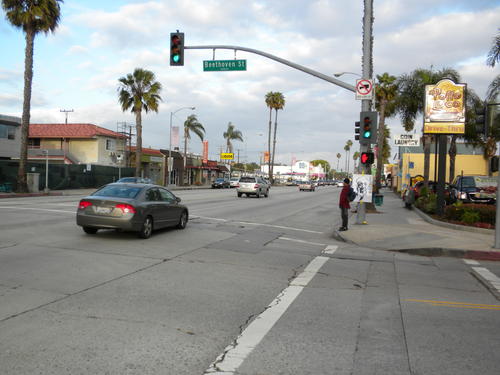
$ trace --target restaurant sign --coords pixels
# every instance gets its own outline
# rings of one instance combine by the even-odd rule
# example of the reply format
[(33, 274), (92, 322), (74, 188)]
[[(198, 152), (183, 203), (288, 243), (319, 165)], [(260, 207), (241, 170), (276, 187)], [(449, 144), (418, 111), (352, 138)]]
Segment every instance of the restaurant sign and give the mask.
[(456, 84), (452, 81), (448, 79), (444, 79), (433, 85), (425, 85), (425, 92), (424, 127), (424, 134), (463, 134), (465, 131), (465, 96), (466, 84)]

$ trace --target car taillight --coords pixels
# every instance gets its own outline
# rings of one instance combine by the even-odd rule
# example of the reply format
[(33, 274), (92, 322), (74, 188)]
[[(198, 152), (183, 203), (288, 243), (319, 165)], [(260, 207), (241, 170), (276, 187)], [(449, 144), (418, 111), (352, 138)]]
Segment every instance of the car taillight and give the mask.
[(92, 203), (88, 201), (83, 200), (79, 202), (79, 204), (78, 209), (82, 210), (90, 206), (92, 206)]
[(254, 187), (255, 188), (259, 188), (259, 184), (255, 184)]
[(238, 188), (241, 186), (238, 184), (236, 184), (235, 187)]
[(123, 213), (130, 213), (135, 214), (136, 212), (135, 207), (131, 206), (133, 205), (125, 204), (116, 204), (115, 208), (121, 209)]

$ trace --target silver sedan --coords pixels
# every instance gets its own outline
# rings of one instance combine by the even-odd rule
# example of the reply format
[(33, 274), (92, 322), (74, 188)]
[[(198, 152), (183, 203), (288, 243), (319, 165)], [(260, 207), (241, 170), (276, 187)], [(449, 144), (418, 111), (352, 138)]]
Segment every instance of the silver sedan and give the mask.
[(138, 232), (139, 238), (149, 238), (152, 234), (153, 230), (173, 226), (183, 230), (186, 226), (188, 221), (188, 210), (186, 206), (180, 204), (181, 199), (168, 190), (160, 186), (150, 184), (134, 183), (111, 183), (101, 188), (92, 194), (80, 200), (76, 217), (76, 223), (83, 228), (84, 232), (88, 234), (95, 234), (100, 229), (118, 229)]

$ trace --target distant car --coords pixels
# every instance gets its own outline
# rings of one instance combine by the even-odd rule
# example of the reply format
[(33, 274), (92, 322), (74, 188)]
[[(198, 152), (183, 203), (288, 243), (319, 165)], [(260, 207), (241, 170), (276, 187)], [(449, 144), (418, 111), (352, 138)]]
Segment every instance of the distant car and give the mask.
[(81, 199), (77, 210), (76, 221), (77, 225), (82, 227), (84, 232), (88, 234), (94, 234), (101, 229), (115, 229), (138, 232), (140, 238), (149, 238), (154, 230), (166, 227), (175, 226), (180, 229), (184, 229), (187, 224), (189, 215), (188, 208), (180, 203), (181, 199), (177, 197), (171, 192), (163, 187), (149, 184), (133, 183), (112, 183), (104, 186), (92, 194)]
[(116, 181), (118, 183), (140, 183), (151, 184), (153, 183), (151, 179), (147, 178), (139, 177), (123, 177)]
[(235, 188), (238, 187), (239, 182), (240, 178), (238, 177), (234, 177), (232, 178), (231, 178), (229, 182), (230, 182), (230, 186), (231, 188)]
[(315, 186), (314, 182), (308, 181), (302, 181), (304, 182), (300, 182), (298, 186), (299, 187), (299, 191), (306, 191), (304, 190), (311, 191), (315, 191)]
[(263, 194), (266, 198), (270, 196), (269, 195), (270, 184), (269, 184), (263, 179), (259, 177), (254, 177), (244, 176), (239, 179), (239, 185), (237, 188), (237, 196), (241, 198), (244, 193), (248, 198), (251, 194), (259, 198)]
[(212, 188), (230, 188), (230, 181), (224, 178), (217, 178), (212, 184)]
[(336, 186), (341, 187), (343, 187), (343, 181), (337, 181)]

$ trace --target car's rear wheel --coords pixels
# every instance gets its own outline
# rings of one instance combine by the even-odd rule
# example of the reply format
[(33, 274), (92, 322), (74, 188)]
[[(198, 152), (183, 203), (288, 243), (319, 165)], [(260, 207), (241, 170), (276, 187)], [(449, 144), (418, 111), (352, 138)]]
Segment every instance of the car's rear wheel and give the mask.
[(140, 231), (139, 230), (138, 236), (141, 238), (146, 239), (150, 237), (151, 237), (153, 230), (153, 220), (151, 216), (147, 216), (144, 221)]
[(269, 191), (268, 189), (264, 195), (264, 197), (268, 198), (269, 196)]
[(83, 231), (88, 234), (96, 234), (98, 230), (97, 228), (87, 227), (83, 227)]
[(181, 214), (179, 221), (178, 225), (177, 223), (177, 228), (180, 229), (185, 229), (187, 225), (188, 219), (188, 215), (187, 211), (183, 211)]
[(256, 195), (256, 198), (260, 198), (260, 192), (258, 192), (254, 195)]
[(237, 193), (237, 195), (240, 199), (242, 197), (242, 193)]

